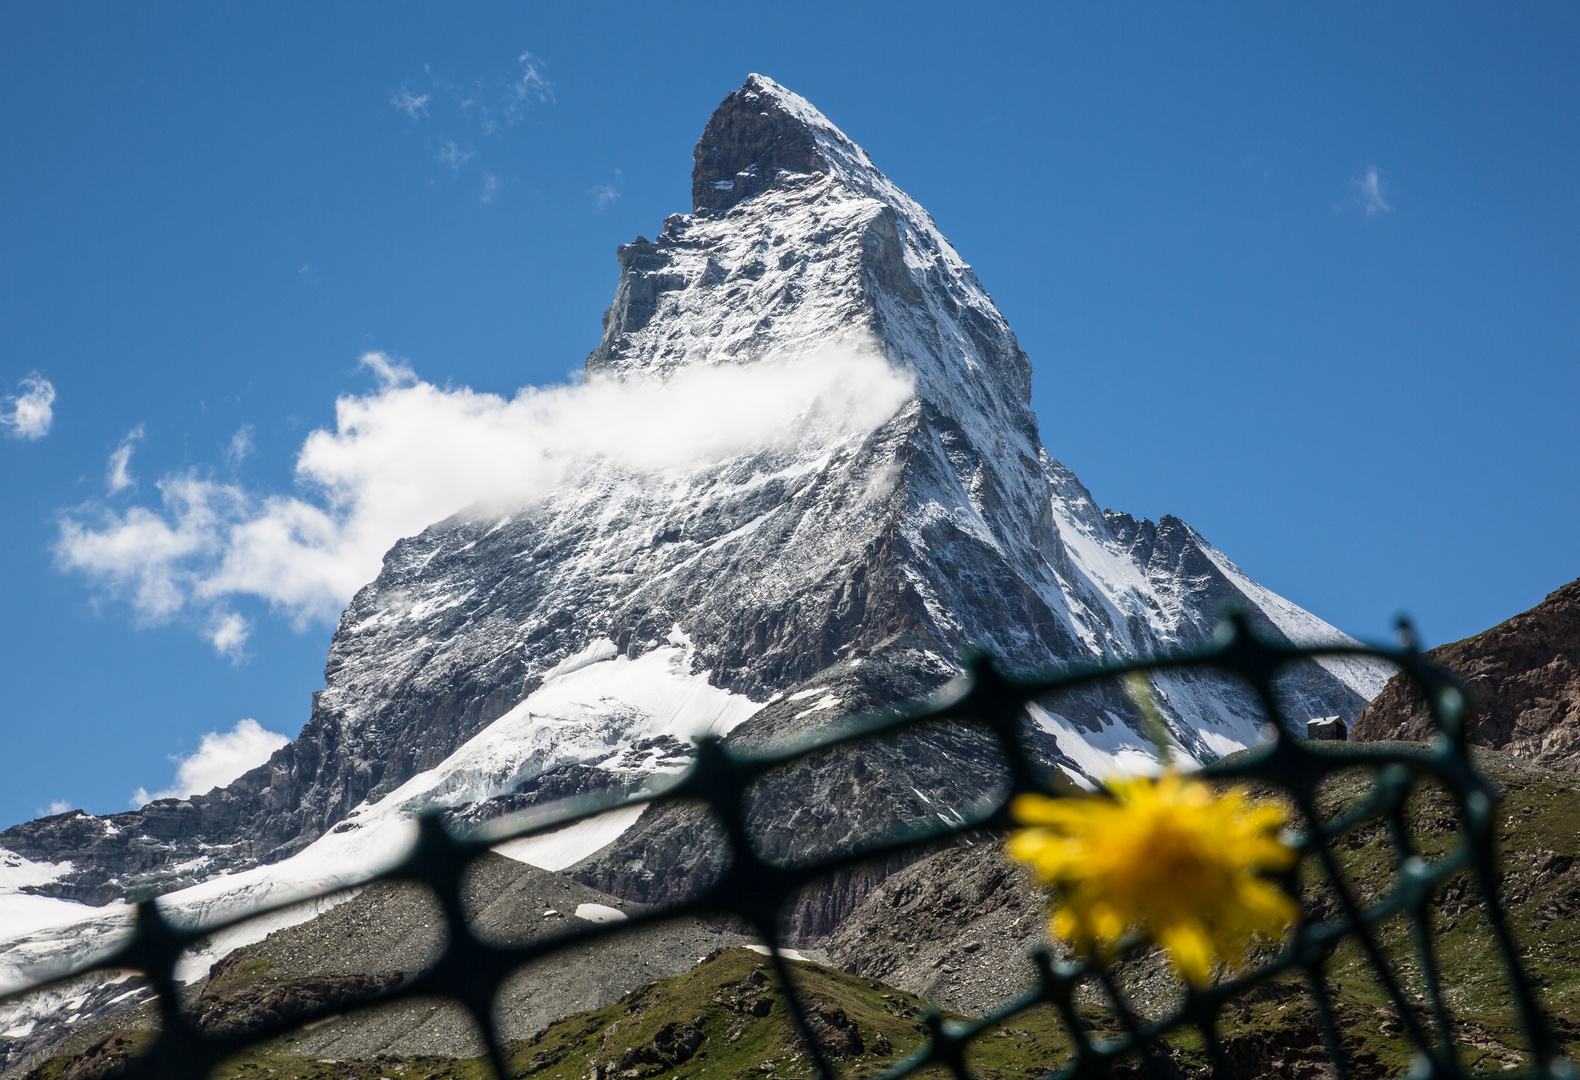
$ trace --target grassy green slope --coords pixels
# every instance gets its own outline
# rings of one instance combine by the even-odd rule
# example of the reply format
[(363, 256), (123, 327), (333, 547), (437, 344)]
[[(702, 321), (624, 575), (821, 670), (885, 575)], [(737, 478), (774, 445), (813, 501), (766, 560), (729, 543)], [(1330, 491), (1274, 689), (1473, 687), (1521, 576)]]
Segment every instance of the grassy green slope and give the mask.
[[(1523, 966), (1542, 997), (1559, 1040), (1572, 1055), (1580, 1045), (1580, 776), (1549, 771), (1497, 752), (1476, 751), (1477, 764), (1502, 790), (1495, 843), (1503, 877), (1500, 890)], [(1447, 1039), (1466, 1067), (1491, 1075), (1525, 1061), (1526, 1040), (1513, 1007), (1508, 977), (1477, 889), (1463, 873), (1437, 891), (1426, 916), (1426, 938), (1452, 1024), (1446, 1034), (1434, 1031), (1414, 927), (1401, 915), (1375, 928), (1375, 939), (1410, 1007), (1407, 1011), (1429, 1038)], [(1239, 1072), (1247, 1076), (1302, 1076), (1328, 1060), (1315, 1025), (1304, 976), (1291, 974), (1254, 990), (1221, 1018), (1226, 1047)], [(1352, 937), (1332, 954), (1326, 976), (1336, 1003), (1336, 1028), (1361, 1077), (1402, 1076), (1415, 1054), (1403, 1020), (1360, 943)], [(1363, 905), (1381, 898), (1393, 884), (1401, 854), (1385, 824), (1373, 822), (1346, 833), (1334, 847), (1344, 884)], [(1457, 811), (1444, 790), (1425, 784), (1416, 788), (1404, 810), (1414, 853), (1429, 860), (1448, 852), (1459, 840)], [(1340, 907), (1315, 854), (1301, 865), (1305, 907), (1319, 917), (1334, 915)], [(1320, 790), (1320, 809), (1331, 814), (1361, 798), (1371, 786), (1368, 774), (1354, 771), (1333, 775)], [(1120, 984), (1145, 984), (1159, 962), (1155, 957), (1130, 962)], [(1206, 1065), (1201, 1049), (1185, 1038), (1176, 1040), (1185, 1067)]]
[[(508, 1048), (512, 1074), (547, 1080), (638, 1080), (665, 1075), (688, 1080), (782, 1080), (812, 1075), (811, 1063), (765, 957), (740, 947), (715, 953), (686, 974), (647, 984), (609, 1006), (568, 1017)], [(923, 1042), (923, 1000), (881, 984), (806, 961), (792, 964), (800, 992), (813, 1011), (813, 1026), (851, 1078), (870, 1077)], [(365, 1060), (315, 1060), (294, 1055), (289, 1039), (229, 1061), (216, 1072), (216, 1078), (271, 1077), (281, 1080), (348, 1080), (443, 1078), (484, 1080), (489, 1074), (484, 1060), (380, 1056)], [(1024, 1075), (1061, 1057), (1067, 1044), (1051, 1014), (1032, 1017), (1002, 1035), (984, 1040), (983, 1064), (992, 1075)], [(60, 1057), (34, 1074), (39, 1080), (88, 1079), (111, 1063), (109, 1054)], [(138, 1032), (132, 1041), (115, 1044), (120, 1056), (149, 1037)]]

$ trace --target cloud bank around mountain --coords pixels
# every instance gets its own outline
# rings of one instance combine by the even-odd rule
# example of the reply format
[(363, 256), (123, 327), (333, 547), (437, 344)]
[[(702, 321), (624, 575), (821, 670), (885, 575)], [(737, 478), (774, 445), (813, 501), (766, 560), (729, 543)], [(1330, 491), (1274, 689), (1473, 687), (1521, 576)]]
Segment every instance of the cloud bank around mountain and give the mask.
[(157, 799), (186, 797), (207, 792), (216, 787), (225, 785), (267, 761), (272, 753), (290, 741), (286, 736), (265, 730), (255, 719), (241, 719), (228, 733), (210, 732), (203, 736), (198, 750), (185, 758), (173, 757), (178, 765), (176, 778), (171, 787), (151, 794), (144, 788), (138, 788), (130, 800), (133, 809), (140, 808)]
[(656, 478), (776, 446), (833, 442), (870, 432), (893, 414), (912, 393), (911, 379), (870, 350), (847, 348), (736, 365), (682, 368), (667, 378), (592, 378), (570, 385), (523, 389), (510, 399), (465, 388), (442, 388), (418, 379), (409, 367), (379, 352), (361, 359), (377, 378), (377, 389), (337, 400), (335, 428), (312, 431), (298, 453), (295, 494), (264, 494), (195, 469), (165, 475), (157, 481), (158, 501), (117, 509), (95, 502), (64, 515), (56, 548), (58, 566), (82, 573), (107, 594), (128, 600), (139, 619), (152, 624), (182, 617), (200, 627), (220, 654), (240, 658), (251, 626), (235, 609), (237, 597), (259, 598), (300, 626), (336, 618), (354, 592), (377, 575), (383, 555), (394, 542), (461, 511), (487, 516), (532, 503), (596, 467)]

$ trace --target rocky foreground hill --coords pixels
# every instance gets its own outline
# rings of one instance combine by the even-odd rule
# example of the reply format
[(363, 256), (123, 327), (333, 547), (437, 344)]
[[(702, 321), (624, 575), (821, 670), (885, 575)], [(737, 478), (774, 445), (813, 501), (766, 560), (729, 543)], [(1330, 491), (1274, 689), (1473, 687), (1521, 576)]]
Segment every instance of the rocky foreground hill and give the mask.
[[(1465, 683), (1477, 713), (1471, 741), (1560, 771), (1580, 772), (1580, 580), (1553, 591), (1543, 602), (1479, 634), (1429, 650), (1427, 657), (1458, 675)], [(1424, 701), (1409, 680), (1396, 676), (1357, 720), (1351, 737), (1359, 739), (1422, 739), (1430, 733), (1430, 721)]]
[[(648, 930), (531, 968), (505, 987), (501, 1010), (513, 1073), (563, 1080), (671, 1077), (809, 1076), (808, 1057), (791, 1029), (780, 988), (764, 960), (728, 929), (690, 921), (663, 933)], [(978, 1015), (1029, 985), (1034, 975), (1025, 951), (1042, 941), (1042, 900), (993, 842), (940, 851), (888, 877), (842, 925), (792, 966), (816, 1014), (813, 1026), (851, 1077), (869, 1077), (921, 1044), (926, 1003), (938, 1003), (954, 1015)], [(421, 967), (435, 943), (420, 931), (434, 914), (413, 891), (381, 885), (317, 921), (282, 930), (221, 960), (191, 990), (189, 1008), (205, 1027), (236, 1027)], [(1474, 761), (1501, 791), (1498, 832), (1509, 913), (1528, 966), (1569, 1053), (1580, 1045), (1580, 850), (1580, 780), (1496, 751), (1477, 750)], [(253, 1050), (219, 1070), (217, 1077), (272, 1076), (278, 1080), (487, 1078), (473, 1031), (455, 1008), (405, 1002), (397, 1007), (345, 1015)], [(1501, 972), (1487, 964), (1492, 944), (1472, 885), (1459, 878), (1437, 894), (1430, 914), (1442, 977), (1458, 1019), (1453, 1033), (1468, 1068), (1492, 1074), (1523, 1063), (1523, 1040)], [(1224, 1013), (1219, 1024), (1237, 1075), (1248, 1079), (1332, 1076), (1302, 982), (1287, 978), (1256, 990)], [(1329, 969), (1336, 1016), (1358, 1078), (1377, 1080), (1406, 1074), (1414, 1054), (1357, 946), (1340, 948)], [(484, 863), (470, 893), (484, 932), (519, 939), (556, 930), (560, 913), (589, 900), (636, 907), (503, 858)], [(144, 1003), (85, 1024), (4, 1075), (38, 1080), (97, 1078), (147, 1041), (156, 1017)], [(1038, 1075), (1066, 1058), (1073, 1044), (1054, 1011), (1040, 1008), (989, 1030), (969, 1060), (985, 1080)], [(1395, 859), (1386, 828), (1356, 828), (1336, 850), (1362, 899), (1382, 894)], [(1155, 1014), (1177, 998), (1178, 986), (1156, 953), (1120, 964), (1117, 979), (1142, 1015)], [(1415, 799), (1409, 819), (1423, 854), (1436, 855), (1455, 839), (1443, 800), (1427, 790)], [(1094, 1035), (1118, 1035), (1119, 1020), (1095, 986), (1079, 1000), (1080, 1015)], [(1365, 777), (1338, 775), (1323, 787), (1321, 806), (1332, 813), (1366, 794)], [(1187, 1078), (1208, 1075), (1200, 1046), (1183, 1037), (1173, 1041), (1173, 1060)], [(1396, 961), (1410, 954), (1406, 927), (1384, 926), (1381, 944)], [(1314, 887), (1306, 902), (1320, 909), (1321, 889)]]

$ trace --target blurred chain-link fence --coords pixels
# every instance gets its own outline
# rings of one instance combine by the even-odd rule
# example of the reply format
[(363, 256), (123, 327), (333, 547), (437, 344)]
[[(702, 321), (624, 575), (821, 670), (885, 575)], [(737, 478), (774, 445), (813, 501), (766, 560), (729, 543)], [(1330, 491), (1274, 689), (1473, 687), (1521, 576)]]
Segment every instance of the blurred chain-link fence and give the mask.
[[(1044, 678), (1008, 677), (985, 658), (972, 664), (965, 690), (944, 703), (901, 709), (806, 738), (791, 748), (755, 754), (734, 753), (717, 741), (700, 742), (690, 768), (662, 790), (570, 803), (525, 825), (508, 818), (469, 838), (451, 834), (434, 817), (423, 820), (416, 845), (399, 864), (374, 878), (421, 883), (443, 910), (445, 945), (436, 962), (392, 988), (373, 987), (359, 1000), (339, 1000), (241, 1030), (203, 1029), (183, 1005), (175, 973), (181, 954), (218, 932), (269, 913), (267, 908), (217, 926), (176, 927), (149, 901), (138, 906), (135, 929), (123, 946), (52, 981), (8, 994), (0, 1003), (94, 972), (138, 971), (156, 993), (161, 1026), (149, 1049), (123, 1066), (125, 1077), (199, 1080), (240, 1052), (332, 1015), (412, 997), (442, 997), (461, 1004), (481, 1031), (497, 1076), (511, 1076), (497, 1027), (494, 999), (507, 978), (528, 962), (688, 914), (738, 920), (766, 939), (794, 1021), (823, 1077), (838, 1073), (814, 1036), (793, 972), (776, 945), (787, 906), (803, 889), (839, 871), (979, 834), (1002, 834), (1012, 826), (1007, 807), (1019, 793), (1053, 793), (1050, 773), (1027, 744), (1027, 703), (1121, 679), (1136, 672), (1213, 672), (1248, 685), (1267, 713), (1274, 739), (1204, 769), (1205, 776), (1278, 793), (1288, 804), (1303, 860), (1295, 873), (1320, 878), (1325, 904), (1307, 911), (1283, 943), (1267, 947), (1249, 968), (1206, 987), (1181, 987), (1164, 1010), (1138, 1011), (1108, 970), (1038, 952), (1035, 985), (977, 1020), (925, 1017), (926, 1042), (883, 1074), (883, 1080), (941, 1068), (967, 1080), (972, 1042), (1030, 1010), (1052, 1009), (1061, 1017), (1071, 1051), (1048, 1078), (1130, 1075), (1177, 1076), (1166, 1040), (1180, 1035), (1197, 1040), (1213, 1076), (1236, 1075), (1223, 1041), (1224, 1014), (1271, 981), (1301, 978), (1333, 1077), (1354, 1075), (1335, 1010), (1330, 965), (1340, 947), (1357, 948), (1402, 1037), (1418, 1052), (1412, 1074), (1434, 1078), (1467, 1076), (1435, 948), (1431, 902), (1446, 881), (1462, 874), (1474, 881), (1524, 1044), (1521, 1064), (1501, 1076), (1543, 1078), (1572, 1076), (1521, 963), (1500, 898), (1494, 856), (1495, 787), (1473, 767), (1468, 748), (1470, 704), (1455, 680), (1408, 648), (1392, 651), (1358, 646), (1298, 647), (1259, 640), (1241, 620), (1230, 618), (1212, 647), (1186, 654), (1066, 669)], [(715, 880), (685, 900), (523, 944), (501, 944), (473, 931), (462, 904), (462, 879), (471, 863), (504, 840), (543, 834), (624, 805), (683, 801), (705, 806), (728, 845), (728, 859)], [(952, 822), (938, 820), (841, 853), (789, 864), (762, 856), (745, 807), (749, 789), (772, 770), (841, 747), (942, 723), (961, 725), (996, 742), (1007, 775), (991, 802)], [(1425, 747), (1331, 743), (1294, 737), (1276, 683), (1288, 668), (1320, 657), (1377, 658), (1398, 666), (1422, 691), (1440, 734)], [(1362, 897), (1340, 861), (1337, 839), (1369, 825), (1392, 838), (1386, 888)], [(1407, 806), (1424, 783), (1443, 793), (1455, 816), (1452, 843), (1428, 857), (1417, 850)], [(1360, 771), (1366, 778), (1360, 794), (1337, 812), (1319, 806), (1319, 793), (1330, 777)], [(1096, 987), (1112, 1012), (1118, 1033), (1098, 1036), (1078, 1008), (1082, 987)], [(1380, 940), (1379, 928), (1395, 919), (1407, 924), (1411, 958), (1402, 964)]]

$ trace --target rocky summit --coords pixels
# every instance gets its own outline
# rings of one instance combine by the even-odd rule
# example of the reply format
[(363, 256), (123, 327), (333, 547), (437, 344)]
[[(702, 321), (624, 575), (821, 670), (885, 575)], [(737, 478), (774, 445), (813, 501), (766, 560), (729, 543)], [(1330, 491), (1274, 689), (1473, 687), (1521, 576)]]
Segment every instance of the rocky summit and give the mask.
[[(879, 364), (910, 387), (888, 414), (857, 426), (807, 417), (797, 434), (718, 460), (641, 475), (597, 462), (531, 505), (466, 512), (398, 542), (342, 615), (307, 723), (296, 740), (226, 788), (113, 816), (57, 815), (0, 832), (0, 896), (53, 904), (0, 942), (0, 978), (10, 981), (56, 966), (123, 931), (129, 897), (155, 891), (184, 918), (207, 918), (356, 878), (402, 847), (414, 814), (437, 808), (476, 819), (547, 796), (628, 785), (685, 767), (690, 738), (707, 731), (738, 741), (767, 740), (943, 685), (972, 647), (988, 648), (1013, 670), (1176, 649), (1204, 643), (1226, 602), (1241, 607), (1261, 634), (1279, 641), (1346, 640), (1330, 626), (1259, 585), (1185, 522), (1107, 511), (1044, 447), (1030, 399), (1031, 363), (978, 278), (927, 214), (807, 100), (755, 74), (714, 111), (695, 150), (692, 209), (618, 249), (619, 280), (586, 376), (635, 383), (764, 365)], [(666, 859), (686, 863), (684, 824), (627, 814), (571, 836), (540, 838), (504, 853), (644, 902), (668, 895)], [(922, 754), (900, 747), (825, 779), (869, 810), (858, 834), (976, 796), (990, 771), (963, 739)], [(1045, 764), (1081, 781), (1153, 754), (1126, 696), (1097, 690), (1032, 710)], [(1153, 692), (1183, 757), (1204, 762), (1255, 743), (1264, 716), (1244, 688), (1203, 677), (1172, 673), (1154, 678)], [(1369, 663), (1322, 660), (1285, 677), (1294, 718), (1358, 715), (1388, 674)], [(877, 881), (839, 881), (844, 897), (802, 914), (820, 932)], [(781, 834), (789, 847), (850, 837), (815, 815)], [(817, 785), (758, 806), (765, 828), (817, 801)], [(914, 767), (926, 780), (863, 799), (886, 770)]]

